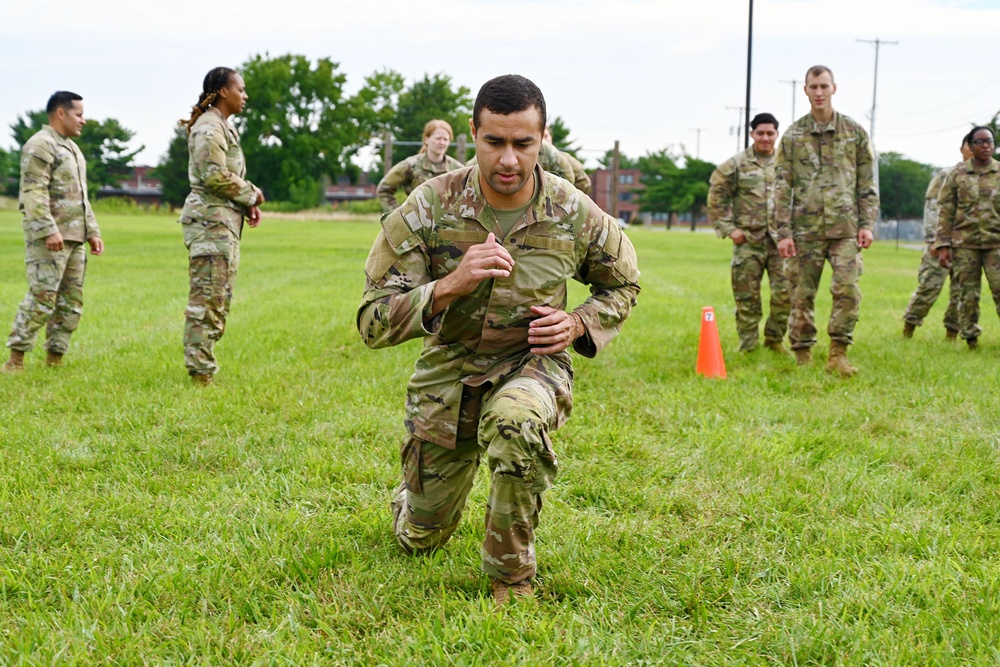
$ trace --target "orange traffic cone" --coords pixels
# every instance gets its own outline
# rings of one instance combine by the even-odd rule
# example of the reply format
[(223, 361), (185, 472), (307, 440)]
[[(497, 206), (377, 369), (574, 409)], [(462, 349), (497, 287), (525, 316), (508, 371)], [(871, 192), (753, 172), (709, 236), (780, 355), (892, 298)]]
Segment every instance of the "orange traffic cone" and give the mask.
[(710, 378), (717, 377), (724, 379), (727, 377), (723, 355), (714, 310), (711, 306), (703, 307), (698, 355), (696, 367), (696, 374), (705, 376)]

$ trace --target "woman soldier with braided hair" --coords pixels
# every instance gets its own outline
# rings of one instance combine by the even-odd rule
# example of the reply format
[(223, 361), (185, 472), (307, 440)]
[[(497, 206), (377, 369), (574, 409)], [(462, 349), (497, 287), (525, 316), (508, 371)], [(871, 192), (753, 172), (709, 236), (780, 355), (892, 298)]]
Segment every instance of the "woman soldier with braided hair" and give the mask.
[(243, 110), (247, 97), (243, 78), (233, 69), (218, 66), (206, 75), (198, 102), (193, 106), (190, 118), (178, 123), (188, 129), (190, 195), (186, 199), (179, 221), (183, 226), (184, 242), (189, 252), (190, 290), (184, 332), (184, 355), (188, 372), (195, 384), (209, 385), (218, 369), (213, 350), (215, 342), (223, 336), (239, 262), (239, 245), (244, 219), (254, 228), (261, 220), (260, 204), (265, 200), (262, 191), (245, 178), (245, 160), (236, 131), (228, 121), (228, 117)]

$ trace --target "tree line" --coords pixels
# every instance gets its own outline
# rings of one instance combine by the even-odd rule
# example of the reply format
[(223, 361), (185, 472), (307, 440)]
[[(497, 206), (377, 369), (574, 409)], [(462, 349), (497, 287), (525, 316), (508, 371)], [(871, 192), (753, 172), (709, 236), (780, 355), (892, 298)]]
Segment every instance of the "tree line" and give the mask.
[[(271, 201), (287, 202), (303, 209), (321, 204), (326, 183), (345, 176), (355, 183), (361, 170), (353, 159), (366, 149), (373, 153), (372, 180), (382, 177), (381, 140), (387, 134), (409, 140), (420, 138), (425, 121), (438, 117), (450, 122), (456, 134), (466, 133), (474, 102), (468, 87), (457, 85), (445, 74), (427, 75), (407, 85), (402, 73), (386, 68), (370, 74), (354, 96), (345, 95), (346, 76), (329, 57), (313, 61), (302, 55), (289, 54), (277, 57), (256, 54), (238, 68), (248, 83), (249, 99), (242, 114), (232, 117), (255, 181)], [(640, 170), (643, 188), (637, 195), (641, 210), (653, 213), (699, 212), (706, 202), (709, 176), (717, 165), (691, 156), (682, 147), (670, 147), (635, 158), (620, 155), (620, 167)], [(88, 185), (92, 197), (101, 186), (116, 186), (131, 173), (134, 158), (145, 147), (129, 148), (135, 134), (115, 119), (88, 122), (77, 141), (88, 162)], [(898, 153), (887, 152), (878, 156), (883, 216), (891, 218), (918, 218), (922, 214), (924, 194), (935, 167), (908, 159)], [(181, 205), (189, 190), (187, 174), (187, 133), (178, 126), (154, 173), (163, 186), (163, 201), (173, 206)], [(18, 149), (10, 152), (0, 148), (0, 187), (5, 195), (17, 196), (20, 146), (48, 120), (44, 111), (29, 111), (9, 127)], [(564, 119), (556, 117), (549, 123), (555, 145), (575, 155), (577, 150)], [(395, 162), (417, 152), (419, 147), (393, 145)], [(610, 167), (610, 151), (599, 162)], [(996, 127), (996, 115), (989, 125)]]

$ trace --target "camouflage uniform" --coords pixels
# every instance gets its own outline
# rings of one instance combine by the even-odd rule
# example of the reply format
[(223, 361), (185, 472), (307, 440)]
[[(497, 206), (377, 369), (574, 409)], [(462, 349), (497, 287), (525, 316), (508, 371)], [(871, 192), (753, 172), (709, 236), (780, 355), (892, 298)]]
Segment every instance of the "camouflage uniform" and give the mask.
[(238, 270), (240, 251), (239, 247), (244, 218), (257, 199), (257, 188), (245, 178), (245, 161), (236, 131), (217, 109), (211, 107), (193, 123), (188, 140), (190, 193), (186, 199), (179, 220), (183, 228), (184, 242), (189, 251), (189, 301), (185, 312), (184, 345), (185, 363), (190, 375), (211, 375), (218, 371), (213, 346), (223, 335), (232, 297), (234, 281)]
[(557, 149), (551, 142), (543, 140), (541, 143), (538, 159), (538, 163), (543, 170), (561, 177), (571, 182), (575, 182), (575, 178), (573, 166), (569, 160), (567, 155)]
[(993, 158), (987, 167), (977, 167), (971, 159), (953, 169), (946, 178), (940, 194), (939, 228), (935, 243), (936, 248), (950, 247), (952, 256), (952, 280), (958, 283), (960, 291), (959, 306), (960, 336), (967, 340), (977, 340), (982, 330), (978, 323), (981, 279), (984, 271), (1000, 316), (1000, 212), (1000, 163)]
[(861, 296), (858, 283), (863, 267), (861, 254), (857, 244), (859, 229), (872, 229), (879, 207), (879, 196), (874, 180), (874, 155), (867, 133), (856, 121), (836, 111), (832, 121), (823, 127), (809, 114), (792, 124), (781, 138), (776, 157), (776, 194), (775, 223), (778, 240), (793, 238), (798, 255), (786, 261), (786, 271), (792, 285), (789, 336), (793, 349), (808, 349), (817, 343), (814, 313), (815, 298), (825, 261), (829, 261), (832, 269), (831, 292), (833, 300), (828, 332), (832, 341), (846, 345), (853, 343), (852, 334), (857, 321)]
[[(926, 191), (924, 215), (925, 248), (918, 271), (918, 286), (912, 295), (903, 318), (904, 322), (919, 327), (935, 302), (951, 272), (940, 265), (939, 261), (932, 252), (938, 225), (940, 204), (938, 197), (945, 179), (953, 168), (948, 168), (940, 171), (932, 178)], [(959, 293), (959, 284), (951, 279), (948, 305), (944, 317), (944, 326), (948, 331), (957, 333), (959, 329), (958, 313)]]
[[(100, 231), (88, 199), (85, 158), (72, 139), (62, 136), (49, 125), (45, 126), (26, 142), (21, 151), (21, 172), (19, 206), (25, 240), (28, 291), (18, 308), (7, 344), (10, 349), (26, 352), (32, 349), (39, 330), (46, 326), (45, 350), (53, 354), (64, 355), (82, 314), (84, 279), (87, 259), (85, 242), (100, 238)], [(44, 239), (58, 232), (63, 237), (64, 250), (49, 251)]]
[(586, 194), (590, 194), (592, 190), (592, 185), (591, 180), (582, 162), (581, 162), (571, 154), (563, 152), (563, 154), (570, 164), (572, 169), (573, 177), (572, 181), (576, 187)]
[(719, 166), (711, 175), (708, 199), (708, 212), (718, 235), (725, 239), (738, 229), (745, 233), (746, 242), (734, 245), (731, 269), (732, 286), (736, 308), (735, 315), (741, 350), (748, 351), (758, 347), (759, 323), (762, 317), (761, 281), (765, 271), (768, 275), (771, 295), (769, 316), (765, 326), (765, 342), (780, 344), (787, 330), (790, 307), (789, 283), (785, 273), (785, 260), (779, 256), (776, 243), (771, 235), (774, 213), (775, 172), (774, 159), (761, 160), (751, 145)]
[(428, 180), (449, 171), (462, 168), (463, 164), (456, 159), (445, 154), (443, 164), (432, 163), (425, 152), (407, 158), (396, 164), (386, 173), (377, 186), (376, 193), (384, 212), (389, 212), (397, 207), (396, 192), (401, 189), (408, 195), (417, 187)]
[(488, 232), (502, 233), (481, 192), (477, 165), (441, 176), (415, 190), (401, 207), (386, 216), (366, 264), (366, 286), (356, 323), (366, 345), (376, 349), (423, 337), (425, 343), (408, 386), (404, 422), (408, 432), (402, 448), (403, 480), (393, 503), (394, 533), (406, 551), (421, 551), (442, 546), (456, 529), (481, 456), (486, 456), (491, 476), (481, 568), (491, 577), (513, 584), (535, 574), (534, 535), (544, 492), (553, 482), (558, 462), (549, 436), (571, 415), (573, 372), (569, 351), (548, 355), (532, 355), (527, 339), (532, 305), (566, 308), (568, 278), (591, 285), (591, 296), (574, 310), (582, 319), (587, 333), (572, 344), (578, 353), (592, 358), (617, 335), (639, 292), (635, 249), (614, 221), (566, 181), (534, 172), (540, 186), (538, 198), (503, 241), (516, 263), (510, 277), (483, 280), (472, 293), (454, 300), (446, 310), (430, 319), (435, 282), (456, 269), (466, 249), (486, 241)]

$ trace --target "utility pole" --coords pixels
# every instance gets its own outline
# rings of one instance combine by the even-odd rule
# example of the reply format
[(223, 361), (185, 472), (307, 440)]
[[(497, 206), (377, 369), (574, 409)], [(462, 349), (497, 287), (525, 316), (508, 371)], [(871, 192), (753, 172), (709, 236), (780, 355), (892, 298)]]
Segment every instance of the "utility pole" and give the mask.
[(701, 132), (709, 130), (707, 128), (696, 127), (694, 128), (689, 128), (690, 131), (695, 131), (697, 136), (696, 145), (696, 158), (700, 159), (700, 138)]
[[(868, 40), (858, 39), (855, 41), (873, 44), (875, 48), (875, 60), (873, 94), (873, 100), (870, 115), (870, 130), (869, 137), (874, 153), (875, 162), (873, 171), (876, 190), (880, 189), (879, 166), (879, 156), (874, 137), (875, 137), (876, 104), (877, 96), (878, 64), (880, 46), (884, 44), (889, 45), (898, 45), (899, 41), (888, 41), (877, 38), (874, 40)], [(881, 221), (881, 209), (879, 209), (878, 216), (878, 220)]]
[(790, 80), (779, 80), (779, 83), (784, 83), (791, 84), (792, 90), (792, 114), (785, 125), (786, 127), (796, 120), (796, 115), (795, 111), (796, 105), (796, 97), (798, 93), (798, 84), (802, 83), (804, 82), (794, 79)]
[[(752, 51), (753, 21), (753, 0), (749, 0), (748, 44), (747, 55), (747, 69), (746, 86), (745, 107), (746, 115), (744, 129), (749, 128), (750, 124), (750, 115), (751, 111), (750, 107), (751, 99), (751, 73)], [(743, 149), (747, 148), (749, 144), (749, 132), (744, 132), (745, 135)]]
[(740, 149), (740, 139), (743, 134), (746, 134), (747, 143), (742, 147), (745, 148), (749, 145), (749, 135), (745, 131), (749, 126), (749, 120), (746, 121), (746, 126), (743, 126), (744, 118), (744, 113), (745, 111), (748, 118), (752, 110), (742, 106), (726, 106), (727, 110), (738, 110), (738, 119), (735, 128), (737, 136), (737, 153)]

